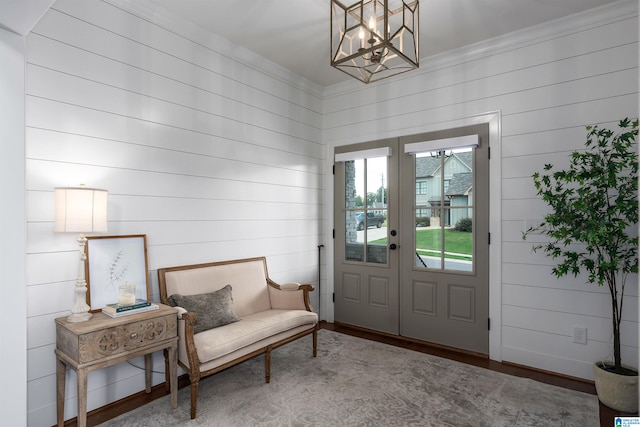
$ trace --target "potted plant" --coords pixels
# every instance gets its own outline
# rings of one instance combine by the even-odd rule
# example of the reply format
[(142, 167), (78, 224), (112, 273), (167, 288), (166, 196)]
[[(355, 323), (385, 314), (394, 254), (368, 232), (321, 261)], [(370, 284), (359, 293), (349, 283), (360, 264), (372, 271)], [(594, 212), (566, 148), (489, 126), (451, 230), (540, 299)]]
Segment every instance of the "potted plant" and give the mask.
[[(604, 404), (616, 410), (633, 413), (638, 412), (638, 371), (621, 363), (621, 324), (626, 280), (630, 274), (638, 272), (637, 230), (638, 216), (638, 162), (637, 147), (635, 143), (638, 132), (638, 121), (625, 118), (619, 122), (619, 132), (597, 126), (587, 126), (586, 150), (571, 152), (569, 169), (555, 171), (553, 165), (545, 164), (543, 173), (534, 173), (533, 180), (537, 193), (552, 209), (540, 225), (531, 228), (523, 233), (524, 240), (531, 233), (547, 235), (549, 242), (535, 245), (534, 250), (541, 250), (558, 262), (551, 272), (557, 277), (586, 273), (588, 282), (609, 288), (613, 335), (613, 361), (601, 361), (594, 364), (595, 383), (599, 399)], [(609, 386), (602, 380), (611, 377), (622, 382)], [(610, 392), (619, 392), (622, 396), (609, 396)]]

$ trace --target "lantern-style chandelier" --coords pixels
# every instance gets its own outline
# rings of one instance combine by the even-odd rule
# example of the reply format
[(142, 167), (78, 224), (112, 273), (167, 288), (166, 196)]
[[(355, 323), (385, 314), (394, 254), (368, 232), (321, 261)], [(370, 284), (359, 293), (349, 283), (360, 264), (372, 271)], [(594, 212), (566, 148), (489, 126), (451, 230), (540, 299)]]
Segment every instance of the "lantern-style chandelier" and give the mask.
[(365, 83), (369, 83), (412, 70), (419, 67), (419, 56), (418, 45), (419, 33), (418, 28), (419, 4), (418, 0), (360, 0), (348, 6), (337, 0), (331, 0), (331, 65)]

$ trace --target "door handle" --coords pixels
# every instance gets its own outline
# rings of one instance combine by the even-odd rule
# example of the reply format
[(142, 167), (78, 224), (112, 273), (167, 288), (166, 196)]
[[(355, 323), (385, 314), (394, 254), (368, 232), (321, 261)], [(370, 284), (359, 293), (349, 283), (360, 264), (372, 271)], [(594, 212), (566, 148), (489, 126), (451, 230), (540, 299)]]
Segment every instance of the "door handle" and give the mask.
[(397, 245), (395, 243), (391, 243), (393, 244), (390, 244), (389, 248), (390, 250), (394, 250), (397, 249)]

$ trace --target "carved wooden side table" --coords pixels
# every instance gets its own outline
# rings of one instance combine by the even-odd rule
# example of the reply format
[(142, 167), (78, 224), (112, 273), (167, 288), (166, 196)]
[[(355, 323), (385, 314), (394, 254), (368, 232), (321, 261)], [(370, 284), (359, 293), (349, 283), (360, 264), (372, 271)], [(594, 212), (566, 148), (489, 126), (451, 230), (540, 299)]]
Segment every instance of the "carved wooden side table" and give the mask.
[(177, 408), (177, 310), (159, 303), (160, 309), (118, 318), (112, 318), (102, 313), (94, 313), (90, 320), (78, 323), (69, 323), (66, 317), (56, 319), (57, 347), (55, 351), (57, 359), (57, 421), (59, 427), (64, 426), (64, 415), (66, 368), (69, 367), (77, 372), (77, 404), (78, 408), (77, 427), (86, 427), (87, 395), (87, 381), (89, 372), (119, 363), (135, 357), (144, 356), (145, 364), (145, 389), (148, 394), (151, 390), (151, 353), (164, 349), (166, 383), (170, 388), (172, 409)]

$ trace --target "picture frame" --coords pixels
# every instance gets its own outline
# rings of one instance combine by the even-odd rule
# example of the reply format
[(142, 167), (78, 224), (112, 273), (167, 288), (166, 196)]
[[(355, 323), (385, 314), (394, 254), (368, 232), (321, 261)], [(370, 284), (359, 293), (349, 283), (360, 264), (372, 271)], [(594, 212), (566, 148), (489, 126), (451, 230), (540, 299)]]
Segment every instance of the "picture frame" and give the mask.
[(150, 300), (150, 290), (146, 237), (145, 233), (136, 235), (106, 236), (87, 236), (85, 267), (85, 272), (87, 287), (87, 303), (92, 313), (98, 312), (108, 304), (118, 303), (119, 285), (130, 284), (135, 285), (135, 292), (136, 298)]

